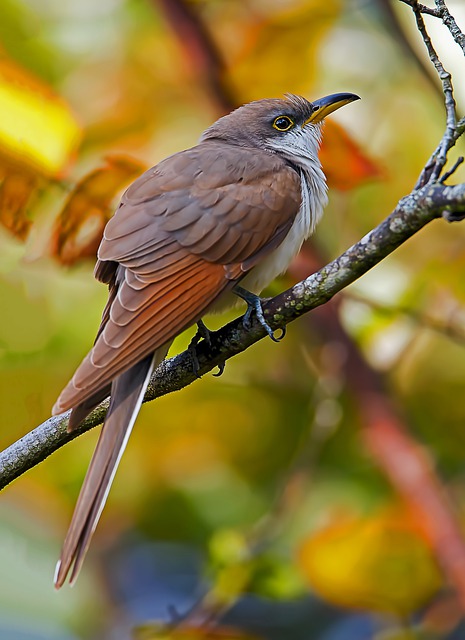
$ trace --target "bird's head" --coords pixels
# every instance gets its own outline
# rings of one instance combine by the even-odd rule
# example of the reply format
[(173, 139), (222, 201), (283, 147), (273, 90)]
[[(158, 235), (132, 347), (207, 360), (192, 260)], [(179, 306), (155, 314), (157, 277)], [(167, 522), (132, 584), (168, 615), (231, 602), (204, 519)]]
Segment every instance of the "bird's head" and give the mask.
[(218, 120), (202, 134), (201, 141), (213, 140), (222, 140), (235, 145), (260, 148), (279, 153), (292, 160), (300, 157), (310, 159), (316, 157), (321, 140), (321, 131), (324, 118), (331, 113), (343, 106), (360, 98), (356, 95), (351, 93), (336, 93), (311, 102), (300, 96), (288, 94), (282, 99), (265, 99), (252, 102), (244, 105)]

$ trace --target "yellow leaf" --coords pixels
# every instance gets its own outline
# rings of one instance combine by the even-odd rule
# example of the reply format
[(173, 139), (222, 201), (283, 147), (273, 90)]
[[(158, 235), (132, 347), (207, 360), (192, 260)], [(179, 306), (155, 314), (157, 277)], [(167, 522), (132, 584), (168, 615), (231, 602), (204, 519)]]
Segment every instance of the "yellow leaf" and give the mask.
[(441, 574), (428, 543), (417, 520), (402, 508), (396, 508), (378, 514), (370, 518), (355, 518), (335, 521), (305, 540), (299, 552), (300, 565), (312, 588), (326, 600), (340, 606), (378, 611), (404, 616), (414, 612), (431, 598), (441, 586)]
[(18, 165), (22, 168), (26, 167), (46, 176), (57, 176), (68, 162), (80, 139), (80, 128), (65, 102), (51, 91), (48, 86), (4, 56), (0, 61), (0, 154), (8, 161)]

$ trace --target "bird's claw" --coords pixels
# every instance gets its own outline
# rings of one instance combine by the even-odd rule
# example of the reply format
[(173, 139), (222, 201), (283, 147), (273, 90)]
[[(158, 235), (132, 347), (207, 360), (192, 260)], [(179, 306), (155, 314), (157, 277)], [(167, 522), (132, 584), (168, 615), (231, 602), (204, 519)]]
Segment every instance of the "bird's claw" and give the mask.
[(279, 336), (275, 336), (273, 333), (273, 341), (278, 342), (279, 342), (285, 337), (286, 333), (286, 327), (284, 326), (285, 327), (280, 327), (281, 334)]
[[(197, 331), (189, 344), (187, 349), (191, 357), (193, 370), (195, 376), (200, 379), (201, 377), (198, 373), (200, 369), (200, 364), (198, 360), (196, 348), (201, 339), (203, 339), (207, 342), (208, 346), (211, 346), (211, 339), (210, 334), (212, 334), (201, 319), (197, 323)], [(216, 377), (221, 376), (225, 368), (225, 362), (223, 361), (218, 364), (218, 372), (212, 375)]]
[(282, 334), (278, 337), (274, 336), (274, 332), (266, 321), (263, 312), (262, 305), (262, 301), (260, 297), (238, 286), (233, 289), (233, 292), (244, 300), (247, 304), (247, 310), (243, 317), (243, 325), (246, 329), (250, 329), (251, 325), (251, 317), (253, 312), (257, 318), (257, 319), (268, 335), (274, 342), (279, 342), (284, 338), (286, 331), (285, 327), (281, 328)]
[(226, 364), (224, 360), (217, 364), (218, 370), (216, 373), (212, 374), (215, 377), (219, 377), (223, 374)]

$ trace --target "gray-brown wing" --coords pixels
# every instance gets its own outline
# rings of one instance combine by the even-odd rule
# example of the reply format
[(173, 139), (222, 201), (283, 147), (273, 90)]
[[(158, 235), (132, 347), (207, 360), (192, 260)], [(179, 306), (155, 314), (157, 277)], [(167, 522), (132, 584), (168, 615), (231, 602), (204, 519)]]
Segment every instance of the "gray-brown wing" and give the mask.
[[(205, 261), (223, 264), (250, 262), (254, 255), (274, 239), (287, 233), (299, 209), (301, 200), (300, 176), (277, 155), (269, 152), (212, 142), (208, 142), (170, 157), (148, 171), (131, 185), (123, 196), (120, 208), (107, 225), (99, 252), (100, 260), (113, 260), (125, 265), (141, 275), (151, 272), (151, 253), (158, 254), (167, 236)], [(137, 209), (137, 216), (132, 213), (128, 207)], [(167, 248), (167, 261), (171, 260)]]
[(115, 215), (106, 226), (96, 269), (96, 278), (111, 284), (110, 297), (95, 344), (58, 400), (53, 412), (58, 413), (87, 400), (116, 376), (197, 321), (225, 290), (232, 287), (255, 263), (255, 256), (261, 257), (276, 247), (286, 235), (300, 207), (300, 176), (275, 154), (212, 142), (208, 142), (170, 157), (140, 177), (127, 190)]

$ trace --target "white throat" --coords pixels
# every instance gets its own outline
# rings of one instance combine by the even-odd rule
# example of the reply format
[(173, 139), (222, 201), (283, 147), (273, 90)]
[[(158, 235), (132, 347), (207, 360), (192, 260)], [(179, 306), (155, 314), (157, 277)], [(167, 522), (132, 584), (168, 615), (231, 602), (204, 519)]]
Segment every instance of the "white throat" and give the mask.
[(283, 242), (245, 277), (241, 283), (244, 288), (258, 294), (279, 275), (286, 271), (290, 263), (299, 251), (303, 243), (313, 232), (322, 215), (324, 207), (327, 203), (327, 190), (326, 179), (321, 167), (318, 155), (321, 138), (321, 126), (313, 125), (312, 130), (308, 131), (301, 129), (296, 130), (286, 136), (286, 145), (273, 147), (281, 154), (285, 156), (298, 168), (301, 179), (301, 206), (293, 224)]

